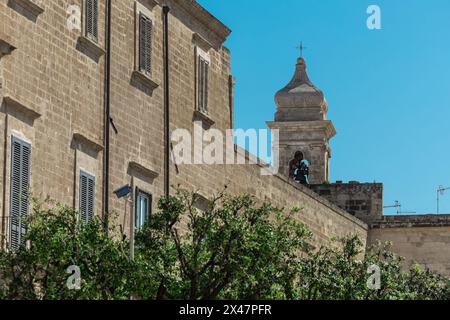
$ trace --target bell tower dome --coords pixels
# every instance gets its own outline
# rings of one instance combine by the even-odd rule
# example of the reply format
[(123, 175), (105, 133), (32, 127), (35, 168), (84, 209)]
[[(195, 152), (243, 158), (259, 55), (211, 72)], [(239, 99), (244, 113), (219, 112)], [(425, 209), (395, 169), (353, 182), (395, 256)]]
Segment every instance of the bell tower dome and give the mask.
[(275, 115), (275, 121), (267, 123), (271, 130), (279, 129), (279, 164), (282, 173), (289, 175), (289, 162), (293, 159), (296, 152), (301, 151), (308, 162), (310, 166), (309, 182), (312, 184), (320, 184), (327, 183), (329, 178), (329, 160), (331, 156), (331, 150), (329, 145), (329, 141), (336, 133), (333, 123), (325, 118), (328, 111), (328, 106), (323, 92), (314, 85), (309, 79), (306, 69), (306, 63), (304, 57), (298, 58), (294, 75), (291, 81), (282, 89), (276, 93), (275, 100), (277, 107), (277, 111)]

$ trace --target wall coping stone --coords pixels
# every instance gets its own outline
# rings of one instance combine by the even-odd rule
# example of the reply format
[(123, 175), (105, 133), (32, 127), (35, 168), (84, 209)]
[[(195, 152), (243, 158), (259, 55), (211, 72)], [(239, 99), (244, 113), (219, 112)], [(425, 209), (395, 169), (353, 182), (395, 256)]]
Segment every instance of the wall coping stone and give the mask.
[(370, 229), (377, 229), (400, 228), (413, 228), (436, 227), (450, 227), (450, 215), (428, 214), (430, 215), (414, 215), (392, 216), (384, 216), (382, 219), (371, 222), (369, 226)]

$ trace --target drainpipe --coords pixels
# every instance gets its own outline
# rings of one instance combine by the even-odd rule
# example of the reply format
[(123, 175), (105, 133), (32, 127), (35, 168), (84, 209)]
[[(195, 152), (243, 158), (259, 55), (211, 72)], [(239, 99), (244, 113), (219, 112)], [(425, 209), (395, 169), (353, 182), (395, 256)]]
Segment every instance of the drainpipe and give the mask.
[(111, 0), (107, 0), (106, 7), (106, 34), (105, 39), (106, 43), (105, 76), (104, 105), (104, 146), (103, 159), (104, 163), (103, 168), (103, 204), (104, 224), (105, 230), (108, 234), (109, 222), (109, 183), (110, 179), (109, 175), (110, 159), (110, 88), (111, 66), (111, 13), (112, 7)]
[(134, 190), (135, 189), (134, 182), (134, 178), (132, 175), (131, 179), (131, 183), (130, 200), (131, 198), (130, 205), (130, 259), (134, 261), (135, 234), (135, 202), (136, 198)]
[(164, 194), (167, 198), (169, 195), (170, 182), (169, 173), (170, 146), (169, 135), (170, 133), (169, 128), (170, 124), (169, 111), (169, 100), (170, 96), (169, 85), (169, 43), (168, 16), (170, 9), (167, 5), (163, 5), (164, 41), (163, 45), (164, 51)]
[(1, 245), (0, 249), (6, 248), (6, 244), (7, 228), (8, 221), (6, 213), (6, 185), (7, 179), (6, 177), (7, 171), (6, 167), (7, 163), (7, 157), (8, 135), (8, 123), (9, 118), (8, 113), (7, 106), (8, 105), (4, 104), (5, 112), (5, 122), (4, 136), (3, 169), (2, 186), (3, 184), (2, 191), (2, 231), (0, 236), (1, 238)]

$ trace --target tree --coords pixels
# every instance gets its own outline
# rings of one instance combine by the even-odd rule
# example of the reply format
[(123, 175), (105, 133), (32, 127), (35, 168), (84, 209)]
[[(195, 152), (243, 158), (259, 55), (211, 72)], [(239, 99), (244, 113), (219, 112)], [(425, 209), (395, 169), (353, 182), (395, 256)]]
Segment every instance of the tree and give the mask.
[[(355, 236), (336, 240), (335, 246), (312, 248), (312, 234), (301, 221), (301, 209), (284, 210), (265, 203), (259, 203), (249, 195), (233, 197), (224, 193), (205, 202), (196, 194), (181, 190), (177, 194), (159, 201), (158, 212), (151, 215), (145, 225), (136, 235), (135, 260), (129, 260), (129, 242), (125, 236), (113, 236), (115, 228), (106, 232), (103, 221), (97, 217), (87, 224), (79, 222), (79, 213), (62, 205), (35, 205), (27, 222), (28, 230), (26, 235), (29, 245), (16, 251), (0, 251), (0, 299), (212, 299), (363, 300), (450, 299), (450, 279), (415, 266), (407, 272), (402, 271), (402, 259), (391, 252), (389, 244), (378, 244), (364, 251), (364, 244)], [(71, 273), (78, 268), (81, 287), (76, 291), (77, 273)], [(379, 288), (368, 285), (371, 279), (379, 280)]]
[(267, 204), (256, 206), (253, 198), (247, 195), (231, 197), (223, 193), (208, 202), (205, 210), (200, 210), (195, 206), (199, 201), (199, 195), (181, 191), (175, 196), (160, 201), (160, 212), (152, 215), (144, 228), (137, 236), (137, 256), (155, 267), (160, 280), (160, 285), (156, 298), (184, 299), (251, 298), (267, 298), (277, 296), (281, 298), (292, 298), (291, 280), (295, 272), (295, 266), (310, 234), (305, 226), (292, 218), (299, 210), (293, 210), (286, 214), (281, 210)]
[[(128, 299), (134, 285), (136, 264), (128, 259), (128, 242), (115, 240), (107, 235), (100, 219), (95, 218), (88, 224), (79, 222), (78, 213), (66, 207), (57, 205), (45, 210), (41, 205), (35, 205), (32, 213), (27, 221), (28, 227), (26, 238), (29, 243), (29, 248), (23, 247), (16, 251), (0, 251), (0, 297), (8, 299)], [(80, 291), (67, 284), (71, 274), (67, 272), (69, 266), (74, 266), (80, 270)]]

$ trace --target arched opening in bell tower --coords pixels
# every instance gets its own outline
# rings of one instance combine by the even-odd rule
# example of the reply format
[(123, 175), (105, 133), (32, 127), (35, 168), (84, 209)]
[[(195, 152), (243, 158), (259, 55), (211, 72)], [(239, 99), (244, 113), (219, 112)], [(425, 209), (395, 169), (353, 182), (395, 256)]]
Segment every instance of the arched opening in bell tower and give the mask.
[(305, 157), (304, 153), (299, 150), (295, 152), (293, 159), (289, 160), (289, 175), (290, 179), (294, 180), (294, 182), (299, 183), (305, 185), (309, 185), (309, 169), (310, 163)]

